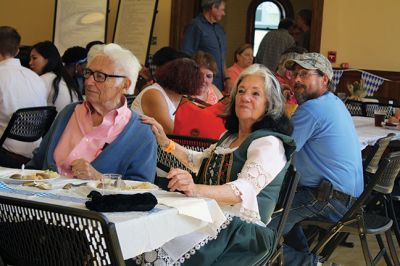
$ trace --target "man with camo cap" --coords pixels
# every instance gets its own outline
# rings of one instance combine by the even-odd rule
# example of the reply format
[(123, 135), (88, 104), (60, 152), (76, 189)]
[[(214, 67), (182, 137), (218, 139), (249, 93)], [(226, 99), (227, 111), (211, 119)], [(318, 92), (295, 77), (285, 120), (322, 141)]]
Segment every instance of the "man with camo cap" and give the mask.
[[(291, 119), (294, 126), (293, 137), (296, 143), (296, 151), (294, 155), (294, 163), (296, 171), (300, 178), (299, 183), (284, 231), (287, 241), (287, 245), (284, 250), (285, 265), (317, 265), (319, 259), (314, 255), (309, 253), (306, 239), (299, 223), (303, 220), (311, 218), (335, 222), (339, 220), (363, 191), (363, 181), (361, 151), (360, 144), (350, 115), (343, 102), (330, 91), (333, 72), (330, 62), (322, 55), (317, 53), (305, 53), (294, 59), (287, 60), (285, 65), (293, 70), (293, 75), (295, 79), (294, 92), (299, 106)], [(276, 216), (268, 226), (276, 227), (279, 220)]]

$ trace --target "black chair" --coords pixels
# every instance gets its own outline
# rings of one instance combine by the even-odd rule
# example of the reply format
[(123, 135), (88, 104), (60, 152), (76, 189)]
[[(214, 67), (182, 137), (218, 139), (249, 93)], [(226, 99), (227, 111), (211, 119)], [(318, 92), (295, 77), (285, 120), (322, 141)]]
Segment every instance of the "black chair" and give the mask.
[(52, 106), (46, 106), (42, 107), (36, 107), (19, 109), (15, 112), (13, 114), (4, 132), (0, 139), (0, 148), (8, 137), (9, 138), (20, 141), (27, 142), (33, 142), (39, 139), (45, 135), (49, 129), (57, 113), (56, 108)]
[(345, 105), (352, 116), (365, 116), (365, 111), (364, 107), (363, 102), (354, 100), (346, 100)]
[(25, 200), (0, 196), (0, 255), (5, 264), (41, 266), (62, 265), (125, 265), (120, 248), (114, 224), (109, 222), (101, 213), (80, 209), (53, 205)]
[(263, 258), (258, 262), (254, 265), (273, 265), (277, 264), (280, 265), (284, 265), (283, 256), (283, 230), (286, 223), (287, 219), (291, 206), (296, 190), (297, 185), (299, 180), (299, 176), (295, 172), (294, 168), (291, 164), (287, 171), (281, 187), (277, 204), (275, 208), (274, 215), (280, 214), (280, 218), (277, 229), (276, 237), (273, 251), (272, 256)]
[(378, 168), (379, 164), (380, 161), (386, 149), (395, 135), (394, 133), (390, 133), (385, 137), (378, 139), (372, 148), (368, 153), (367, 156), (363, 162), (364, 177), (366, 175), (375, 174)]
[[(168, 135), (168, 138), (181, 145), (187, 148), (195, 151), (202, 152), (212, 144), (217, 142), (217, 140), (204, 138), (199, 138), (190, 136), (174, 135)], [(166, 153), (160, 146), (158, 146), (157, 153), (157, 167), (163, 171), (169, 172), (171, 168), (179, 168), (187, 171), (192, 174), (193, 178), (196, 174), (189, 169), (174, 156), (170, 153)], [(168, 180), (162, 177), (156, 176), (155, 182), (159, 187), (163, 189), (167, 189)]]
[(14, 153), (2, 148), (3, 144), (7, 138), (25, 142), (34, 142), (44, 136), (49, 129), (57, 113), (55, 107), (50, 107), (46, 106), (42, 107), (25, 108), (17, 110), (12, 116), (0, 139), (0, 165), (6, 167), (19, 168), (23, 164), (27, 163), (30, 159), (19, 154)]
[(365, 115), (363, 116), (370, 117), (374, 117), (375, 110), (376, 111), (377, 111), (385, 113), (387, 118), (391, 117), (393, 114), (393, 106), (389, 104), (378, 103), (368, 102), (364, 102)]
[[(315, 226), (328, 230), (326, 234), (320, 239), (314, 248), (312, 253), (323, 256), (323, 260), (327, 260), (334, 250), (338, 243), (340, 243), (345, 235), (339, 233), (349, 233), (359, 235), (366, 265), (376, 265), (384, 255), (385, 260), (388, 265), (400, 265), (395, 249), (394, 243), (392, 238), (391, 231), (393, 224), (392, 219), (377, 214), (365, 212), (364, 207), (369, 202), (372, 191), (379, 192), (379, 186), (387, 180), (392, 180), (397, 176), (400, 170), (400, 152), (394, 152), (382, 159), (378, 169), (371, 179), (367, 186), (363, 192), (353, 205), (337, 223), (315, 220), (309, 220), (302, 222), (302, 225), (310, 225)], [(380, 249), (379, 253), (373, 258), (370, 252), (367, 241), (367, 235), (375, 235)], [(389, 255), (383, 243), (381, 234), (385, 234), (389, 251)], [(329, 243), (329, 249), (324, 249)]]
[[(212, 144), (217, 142), (217, 140), (210, 139), (204, 138), (199, 138), (190, 136), (174, 135), (168, 135), (168, 138), (181, 145), (187, 148), (195, 151), (202, 152)], [(178, 160), (171, 154), (166, 152), (158, 145), (157, 156), (157, 167), (167, 172), (172, 168), (180, 168), (192, 172), (187, 168)]]

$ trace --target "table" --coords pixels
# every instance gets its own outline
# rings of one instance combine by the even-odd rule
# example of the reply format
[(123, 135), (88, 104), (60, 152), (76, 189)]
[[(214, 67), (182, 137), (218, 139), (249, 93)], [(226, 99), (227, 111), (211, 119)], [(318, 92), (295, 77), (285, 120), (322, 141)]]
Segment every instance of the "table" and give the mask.
[[(156, 196), (159, 203), (154, 209), (148, 212), (127, 212), (105, 213), (110, 222), (114, 223), (124, 259), (132, 258), (145, 252), (151, 251), (162, 246), (169, 241), (198, 231), (211, 237), (216, 235), (217, 231), (226, 220), (224, 215), (216, 201), (209, 199), (193, 198), (189, 198), (179, 193), (162, 191), (150, 191)], [(64, 190), (61, 188), (64, 184), (68, 183), (87, 182), (82, 180), (62, 178), (52, 181), (54, 185), (55, 189), (51, 190), (40, 190), (36, 188), (24, 187), (22, 185), (5, 183), (4, 174), (2, 178), (1, 173), (11, 169), (0, 167), (0, 195), (17, 198), (27, 199), (35, 201), (58, 205), (85, 209), (84, 204), (87, 200), (86, 196), (91, 189), (85, 186), (68, 190)], [(182, 249), (178, 252), (185, 253), (193, 247), (184, 248), (188, 250)]]
[(360, 143), (362, 150), (369, 145), (374, 145), (377, 140), (388, 135), (390, 133), (394, 133), (395, 135), (394, 139), (400, 139), (400, 130), (395, 130), (389, 129), (382, 127), (374, 127), (374, 118), (370, 117), (352, 116), (353, 121)]

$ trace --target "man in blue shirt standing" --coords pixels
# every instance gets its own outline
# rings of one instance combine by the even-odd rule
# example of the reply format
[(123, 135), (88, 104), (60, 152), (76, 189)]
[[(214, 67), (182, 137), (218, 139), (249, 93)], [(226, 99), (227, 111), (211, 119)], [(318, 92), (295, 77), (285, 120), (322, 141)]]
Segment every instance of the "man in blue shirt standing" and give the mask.
[(218, 23), (225, 14), (225, 1), (221, 0), (202, 0), (202, 8), (203, 12), (193, 19), (190, 24), (186, 27), (184, 37), (182, 48), (183, 52), (191, 56), (197, 51), (201, 50), (211, 54), (217, 62), (218, 70), (212, 82), (222, 91), (223, 89), (224, 69), (225, 67), (224, 58), (226, 47), (225, 33), (223, 27)]
[[(294, 91), (299, 106), (291, 119), (294, 126), (293, 137), (296, 143), (296, 151), (294, 155), (294, 163), (299, 178), (299, 186), (295, 195), (284, 231), (289, 246), (284, 248), (285, 265), (317, 265), (319, 259), (314, 255), (309, 253), (306, 239), (298, 223), (309, 218), (325, 220), (337, 222), (351, 206), (357, 197), (363, 192), (363, 182), (361, 149), (351, 116), (342, 101), (329, 90), (333, 73), (330, 62), (322, 55), (317, 53), (305, 53), (294, 59), (286, 61), (285, 66), (292, 69), (295, 80)], [(276, 227), (278, 219), (275, 217), (269, 226)]]

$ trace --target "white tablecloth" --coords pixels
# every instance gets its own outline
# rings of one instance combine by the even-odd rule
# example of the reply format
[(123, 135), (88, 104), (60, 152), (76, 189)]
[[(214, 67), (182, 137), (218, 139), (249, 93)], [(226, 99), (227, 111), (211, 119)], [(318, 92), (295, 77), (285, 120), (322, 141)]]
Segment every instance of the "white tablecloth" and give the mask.
[(355, 126), (356, 131), (358, 135), (361, 147), (362, 150), (369, 145), (374, 145), (377, 140), (388, 135), (390, 133), (395, 133), (396, 135), (393, 139), (400, 139), (400, 130), (393, 130), (382, 127), (374, 127), (374, 118), (370, 117), (353, 116), (352, 118)]
[[(185, 201), (185, 196), (179, 193), (175, 193), (163, 191), (151, 191), (157, 198), (159, 203), (152, 211), (146, 212), (128, 212), (104, 213), (110, 221), (115, 224), (116, 230), (124, 259), (132, 258), (144, 252), (150, 251), (160, 247), (169, 241), (175, 238), (198, 231), (207, 232), (212, 236), (216, 234), (217, 229), (227, 220), (215, 200), (195, 198)], [(1, 172), (8, 170), (0, 166), (0, 195), (31, 200), (40, 202), (85, 209), (84, 202), (88, 199), (84, 196), (87, 195), (86, 187), (74, 188), (70, 190), (64, 190), (60, 188), (46, 191), (15, 184), (7, 184), (3, 182), (5, 178), (1, 178)], [(58, 179), (56, 183), (64, 182), (65, 183), (72, 182), (76, 183), (78, 179), (70, 179), (62, 180)], [(185, 252), (193, 247), (187, 247), (186, 251), (182, 250), (181, 252)], [(164, 202), (170, 206), (162, 204)]]

